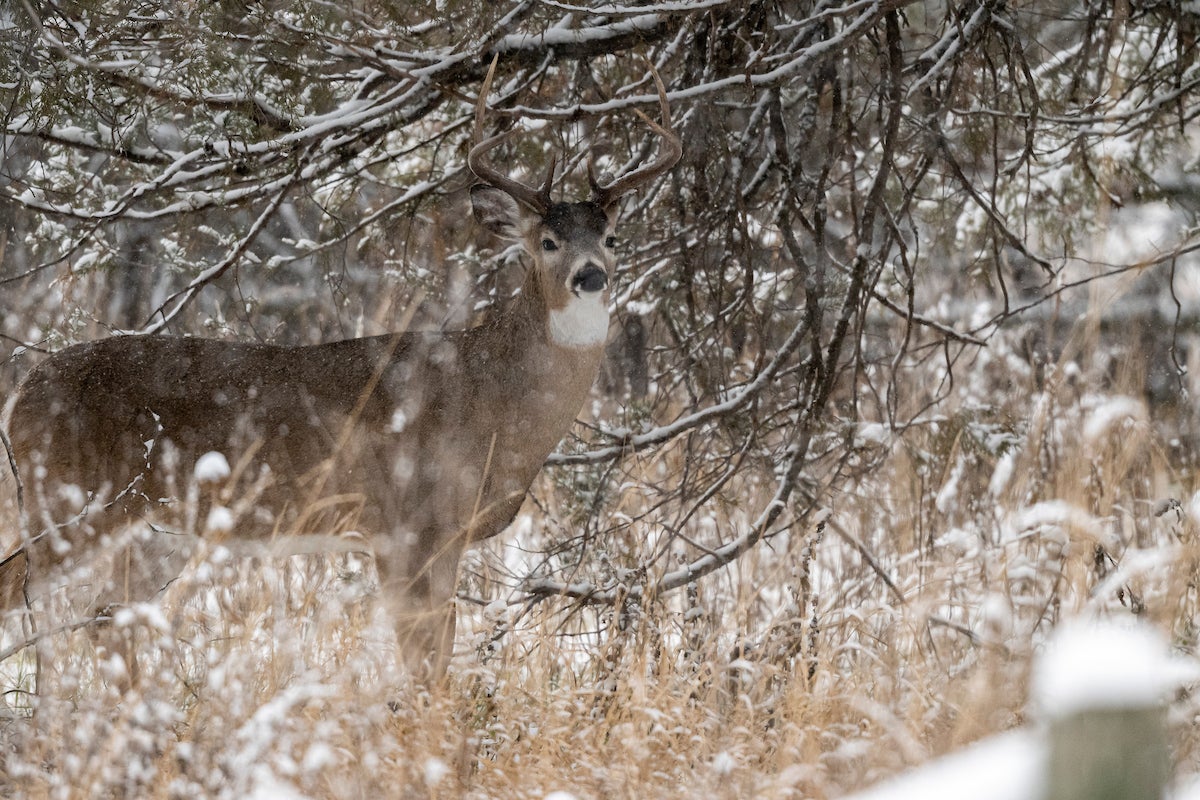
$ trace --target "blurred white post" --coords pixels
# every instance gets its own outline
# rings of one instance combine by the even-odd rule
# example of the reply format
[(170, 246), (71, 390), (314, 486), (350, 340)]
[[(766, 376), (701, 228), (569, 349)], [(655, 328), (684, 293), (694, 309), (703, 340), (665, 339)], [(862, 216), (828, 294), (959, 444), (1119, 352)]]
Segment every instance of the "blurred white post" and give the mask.
[(1154, 800), (1162, 798), (1171, 774), (1171, 764), (1162, 708), (1155, 705), (1139, 708), (1083, 710), (1051, 723), (1049, 730), (1049, 749), (1045, 800)]
[(1044, 800), (1158, 800), (1163, 797), (1173, 771), (1165, 723), (1165, 698), (1170, 690), (1196, 677), (1196, 664), (1171, 657), (1165, 640), (1149, 627), (1075, 622), (1058, 631), (1036, 668), (1034, 694), (1048, 731)]
[[(853, 796), (853, 800), (1139, 800), (1164, 800), (1172, 769), (1165, 719), (1165, 700), (1180, 686), (1200, 682), (1200, 667), (1194, 659), (1172, 656), (1163, 636), (1146, 626), (1074, 621), (1060, 626), (1035, 662), (1031, 710), (1040, 723), (994, 736)], [(1199, 790), (1188, 799), (1200, 800)]]

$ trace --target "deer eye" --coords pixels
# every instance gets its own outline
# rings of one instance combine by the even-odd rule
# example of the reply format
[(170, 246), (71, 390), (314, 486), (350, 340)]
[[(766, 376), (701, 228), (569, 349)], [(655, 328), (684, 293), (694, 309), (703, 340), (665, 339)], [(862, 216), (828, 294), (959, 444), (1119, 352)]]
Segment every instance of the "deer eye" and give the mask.
[(543, 250), (549, 252), (554, 251), (558, 249), (558, 245), (552, 240), (548, 238), (542, 239), (541, 245)]
[(608, 236), (605, 241), (605, 247), (610, 249), (614, 248), (616, 244), (616, 240), (615, 236)]

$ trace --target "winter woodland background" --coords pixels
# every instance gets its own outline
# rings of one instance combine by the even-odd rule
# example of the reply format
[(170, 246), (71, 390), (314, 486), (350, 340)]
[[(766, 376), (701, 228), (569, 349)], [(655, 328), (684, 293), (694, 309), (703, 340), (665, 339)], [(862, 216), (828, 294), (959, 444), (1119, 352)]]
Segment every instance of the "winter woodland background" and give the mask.
[[(470, 114), (488, 62), (499, 55), (490, 126), (527, 128), (496, 161), (518, 175), (541, 175), (553, 154), (567, 153), (564, 195), (582, 197), (587, 154), (612, 174), (653, 155), (654, 139), (633, 112), (657, 113), (647, 58), (665, 79), (685, 155), (669, 174), (624, 203), (611, 347), (592, 402), (537, 484), (514, 528), (463, 563), (457, 657), (446, 686), (418, 694), (397, 689), (386, 633), (372, 621), (370, 560), (348, 557), (248, 566), (212, 553), (159, 604), (129, 608), (114, 622), (150, 665), (122, 697), (123, 664), (82, 634), (55, 636), (65, 684), (28, 719), (32, 664), (27, 650), (0, 666), (9, 719), (0, 722), (0, 795), (32, 797), (542, 797), (557, 789), (579, 797), (836, 797), (1026, 720), (1030, 661), (1055, 624), (1075, 616), (1142, 617), (1184, 653), (1195, 652), (1198, 412), (1200, 75), (1196, 3), (932, 1), (457, 2), (176, 2), (19, 0), (0, 7), (0, 397), (44, 354), (75, 342), (135, 330), (300, 344), (384, 332), (412, 316), (414, 327), (464, 328), (510, 300), (523, 275), (518, 256), (480, 231), (468, 212)], [(1195, 698), (1172, 704), (1170, 734), (1179, 773), (1200, 771)], [(12, 505), (0, 516), (0, 540), (16, 536)], [(9, 619), (0, 651), (20, 643), (21, 625)]]

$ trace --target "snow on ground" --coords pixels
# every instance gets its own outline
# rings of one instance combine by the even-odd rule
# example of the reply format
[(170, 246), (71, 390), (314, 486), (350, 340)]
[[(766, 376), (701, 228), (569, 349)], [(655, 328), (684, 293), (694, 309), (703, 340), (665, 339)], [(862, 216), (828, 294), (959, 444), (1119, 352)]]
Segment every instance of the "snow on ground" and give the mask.
[(1041, 779), (1044, 744), (1038, 734), (1028, 730), (1020, 730), (993, 737), (853, 796), (851, 800), (997, 800), (1030, 800), (1039, 796), (1043, 785)]

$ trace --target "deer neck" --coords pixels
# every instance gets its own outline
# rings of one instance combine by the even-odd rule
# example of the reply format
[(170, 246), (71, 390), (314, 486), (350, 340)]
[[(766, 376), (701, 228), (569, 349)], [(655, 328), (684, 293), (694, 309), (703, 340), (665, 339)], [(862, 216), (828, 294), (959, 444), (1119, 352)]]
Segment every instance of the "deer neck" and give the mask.
[(553, 309), (548, 304), (537, 274), (532, 271), (520, 294), (509, 308), (500, 314), (486, 335), (490, 339), (488, 360), (498, 366), (505, 365), (496, 378), (498, 382), (514, 382), (507, 395), (518, 399), (521, 406), (547, 404), (538, 412), (571, 421), (581, 408), (594, 381), (602, 357), (608, 322), (607, 310), (600, 298), (588, 298), (597, 308), (583, 311), (576, 309)]
[[(469, 404), (477, 404), (471, 416), (488, 422), (479, 431), (487, 441), (475, 442), (470, 457), (487, 464), (486, 472), (495, 477), (481, 494), (471, 494), (472, 507), (508, 506), (507, 523), (543, 464), (586, 403), (604, 351), (603, 340), (585, 346), (565, 345), (553, 340), (550, 311), (535, 278), (527, 280), (520, 296), (503, 312), (468, 335), (475, 340), (469, 355), (474, 377)], [(497, 533), (501, 528), (482, 523), (470, 538), (482, 538)]]

